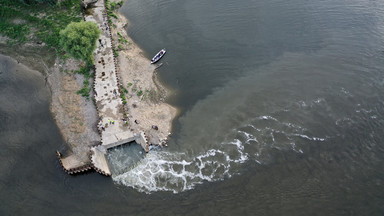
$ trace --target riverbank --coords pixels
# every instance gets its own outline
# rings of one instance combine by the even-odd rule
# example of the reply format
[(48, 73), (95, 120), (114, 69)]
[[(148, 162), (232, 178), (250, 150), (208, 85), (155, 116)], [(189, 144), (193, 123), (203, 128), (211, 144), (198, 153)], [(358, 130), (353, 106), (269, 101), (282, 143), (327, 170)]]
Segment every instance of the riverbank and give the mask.
[[(0, 44), (3, 48), (2, 53), (15, 59), (19, 62), (43, 73), (51, 91), (51, 104), (50, 109), (53, 117), (68, 147), (57, 147), (65, 155), (71, 155), (71, 161), (77, 161), (65, 170), (71, 172), (80, 167), (87, 169), (91, 163), (90, 156), (90, 148), (101, 143), (100, 135), (96, 125), (99, 119), (93, 99), (93, 91), (91, 91), (89, 100), (77, 93), (83, 85), (84, 77), (75, 73), (79, 68), (80, 62), (70, 58), (65, 60), (52, 57), (53, 51), (47, 51), (47, 47), (42, 44), (28, 44), (18, 45), (18, 49), (10, 46), (2, 40)], [(150, 145), (166, 145), (166, 141), (172, 129), (172, 121), (178, 111), (164, 102), (167, 95), (167, 90), (155, 81), (155, 66), (151, 65), (149, 60), (142, 55), (143, 51), (129, 38), (124, 29), (129, 22), (123, 16), (117, 13), (118, 19), (113, 20), (114, 25), (110, 26), (115, 48), (119, 45), (115, 43), (123, 36), (127, 42), (123, 48), (119, 47), (117, 62), (117, 68), (121, 86), (125, 93), (125, 107), (127, 111), (129, 124), (133, 131), (145, 131)]]
[(73, 59), (67, 59), (65, 62), (58, 58), (55, 58), (52, 50), (40, 45), (30, 43), (16, 46), (10, 47), (1, 40), (0, 45), (2, 53), (14, 59), (20, 64), (22, 64), (29, 68), (41, 72), (45, 78), (45, 84), (49, 87), (51, 94), (50, 108), (51, 114), (64, 140), (66, 145), (58, 143), (57, 148), (66, 155), (75, 155), (79, 165), (85, 165), (90, 164), (89, 152), (91, 147), (100, 143), (100, 136), (96, 128), (97, 118), (97, 112), (92, 100), (88, 100), (84, 97), (80, 96), (77, 92), (81, 88), (84, 78), (82, 75), (72, 73), (78, 69), (79, 62)]
[[(133, 41), (127, 34), (126, 29), (129, 25), (128, 21), (123, 15), (116, 13), (118, 19), (112, 20), (115, 25), (111, 30), (114, 47), (118, 47), (118, 42), (120, 38), (125, 38), (129, 42), (122, 45), (122, 49), (118, 52), (117, 63), (121, 85), (127, 90), (125, 95), (127, 104), (125, 104), (129, 117), (129, 125), (136, 131), (144, 131), (148, 138), (148, 142), (153, 145), (165, 145), (169, 135), (172, 130), (172, 122), (177, 114), (177, 109), (164, 102), (169, 94), (170, 90), (165, 88), (157, 79), (156, 69), (156, 65), (150, 64), (150, 60), (143, 56), (143, 51)], [(113, 0), (110, 2), (118, 2), (117, 0)]]
[(83, 164), (89, 164), (89, 147), (101, 141), (95, 125), (97, 117), (95, 108), (91, 101), (80, 96), (77, 92), (80, 90), (83, 83), (84, 77), (76, 73), (79, 69), (80, 61), (75, 60), (62, 52), (59, 43), (58, 32), (71, 22), (77, 22), (82, 20), (82, 15), (80, 7), (81, 1), (60, 1), (56, 6), (49, 6), (44, 4), (38, 5), (33, 4), (29, 5), (15, 2), (3, 2), (4, 10), (9, 13), (2, 13), (2, 24), (18, 30), (21, 26), (27, 30), (20, 34), (6, 34), (8, 29), (2, 29), (4, 35), (0, 39), (1, 52), (5, 55), (9, 56), (17, 60), (17, 62), (30, 68), (41, 72), (45, 77), (45, 84), (49, 86), (51, 93), (50, 111), (66, 144), (57, 143), (58, 149), (66, 154), (74, 153), (78, 159)]

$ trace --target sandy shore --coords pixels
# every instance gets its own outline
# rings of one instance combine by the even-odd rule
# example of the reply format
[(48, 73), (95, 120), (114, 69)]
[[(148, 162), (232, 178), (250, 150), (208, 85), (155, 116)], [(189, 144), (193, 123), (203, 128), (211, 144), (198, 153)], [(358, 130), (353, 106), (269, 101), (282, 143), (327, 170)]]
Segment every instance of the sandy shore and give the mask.
[[(155, 65), (150, 64), (150, 59), (148, 59), (142, 55), (143, 51), (137, 46), (127, 34), (124, 28), (129, 24), (128, 21), (123, 15), (117, 13), (118, 19), (113, 19), (113, 23), (117, 26), (111, 28), (115, 48), (119, 44), (123, 46), (123, 48), (119, 53), (117, 60), (118, 64), (118, 74), (120, 77), (121, 84), (128, 90), (126, 107), (128, 111), (130, 124), (133, 129), (137, 131), (144, 131), (149, 139), (149, 144), (158, 145), (165, 141), (172, 129), (172, 122), (177, 114), (177, 109), (164, 102), (165, 99), (169, 90), (166, 89), (157, 82), (156, 81)], [(128, 40), (129, 44), (118, 43), (119, 36), (118, 33)], [(159, 128), (156, 130), (151, 127)]]

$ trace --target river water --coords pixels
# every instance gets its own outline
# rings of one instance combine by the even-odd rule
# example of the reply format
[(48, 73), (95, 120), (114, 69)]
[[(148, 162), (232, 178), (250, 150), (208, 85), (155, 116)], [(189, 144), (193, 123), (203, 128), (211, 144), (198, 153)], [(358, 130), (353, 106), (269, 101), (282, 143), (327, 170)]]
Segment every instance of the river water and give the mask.
[(120, 10), (130, 21), (128, 32), (149, 58), (162, 48), (167, 48), (168, 54), (161, 60), (164, 64), (158, 73), (162, 82), (174, 91), (168, 102), (180, 109), (180, 114), (174, 122), (173, 136), (167, 149), (152, 151), (131, 170), (126, 170), (121, 159), (129, 148), (116, 149), (110, 158), (114, 170), (120, 170), (110, 179), (94, 173), (69, 177), (61, 169), (53, 151), (66, 146), (49, 114), (49, 91), (42, 76), (19, 65), (6, 57), (1, 57), (0, 84), (0, 141), (2, 149), (0, 153), (0, 215), (86, 214), (111, 215), (303, 215), (384, 215), (384, 209), (384, 21), (384, 1), (330, 0), (257, 1), (253, 0), (230, 1), (226, 0), (146, 0), (136, 1), (128, 0)]

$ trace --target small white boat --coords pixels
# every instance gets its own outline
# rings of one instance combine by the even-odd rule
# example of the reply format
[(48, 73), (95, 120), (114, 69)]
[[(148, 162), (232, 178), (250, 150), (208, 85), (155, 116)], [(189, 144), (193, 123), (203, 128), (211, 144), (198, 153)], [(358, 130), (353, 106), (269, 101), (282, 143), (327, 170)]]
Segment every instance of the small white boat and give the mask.
[(164, 49), (161, 50), (152, 58), (151, 63), (152, 64), (156, 63), (158, 61), (165, 55), (166, 51), (165, 47)]

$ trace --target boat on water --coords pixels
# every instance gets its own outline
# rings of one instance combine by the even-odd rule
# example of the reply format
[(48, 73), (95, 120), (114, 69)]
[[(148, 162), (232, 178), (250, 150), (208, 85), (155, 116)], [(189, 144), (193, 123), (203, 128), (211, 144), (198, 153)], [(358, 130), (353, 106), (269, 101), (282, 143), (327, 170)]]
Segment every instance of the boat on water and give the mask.
[(151, 64), (153, 64), (157, 62), (165, 55), (166, 51), (165, 47), (164, 49), (160, 50), (151, 60)]

